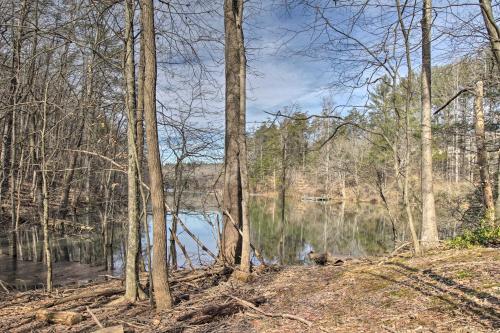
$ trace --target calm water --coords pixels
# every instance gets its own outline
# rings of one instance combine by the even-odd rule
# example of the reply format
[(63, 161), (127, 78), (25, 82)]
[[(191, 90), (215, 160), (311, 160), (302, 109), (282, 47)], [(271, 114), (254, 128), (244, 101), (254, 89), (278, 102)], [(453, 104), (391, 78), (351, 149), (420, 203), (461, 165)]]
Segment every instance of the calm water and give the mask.
[[(327, 251), (335, 255), (344, 256), (357, 256), (380, 255), (393, 249), (392, 227), (382, 206), (369, 204), (356, 205), (291, 201), (285, 206), (285, 222), (281, 222), (281, 208), (277, 200), (270, 198), (253, 197), (250, 206), (250, 217), (252, 225), (252, 243), (260, 250), (266, 261), (275, 263), (296, 264), (307, 262), (306, 255), (312, 250), (319, 252)], [(105, 273), (102, 267), (104, 263), (104, 253), (100, 233), (91, 236), (79, 235), (53, 236), (52, 241), (53, 256), (55, 261), (54, 274), (56, 283), (79, 282), (94, 278)], [(42, 263), (41, 230), (33, 228), (21, 232), (19, 239), (20, 246), (18, 252), (19, 259), (15, 261), (7, 255), (0, 255), (0, 280), (13, 284), (30, 287), (40, 285), (44, 280), (44, 267)], [(218, 252), (218, 235), (220, 216), (215, 210), (203, 210), (194, 208), (188, 211), (182, 211), (179, 216), (189, 229), (214, 253)], [(179, 225), (178, 230), (178, 237), (184, 245), (193, 264), (198, 266), (208, 264), (212, 260)], [(114, 229), (113, 251), (114, 275), (122, 274), (126, 231), (120, 227)], [(187, 263), (180, 249), (177, 249), (179, 267), (186, 267)], [(7, 239), (0, 239), (3, 252), (7, 251)], [(144, 232), (142, 236), (143, 249), (147, 248)], [(170, 227), (171, 216), (168, 216), (167, 220)]]

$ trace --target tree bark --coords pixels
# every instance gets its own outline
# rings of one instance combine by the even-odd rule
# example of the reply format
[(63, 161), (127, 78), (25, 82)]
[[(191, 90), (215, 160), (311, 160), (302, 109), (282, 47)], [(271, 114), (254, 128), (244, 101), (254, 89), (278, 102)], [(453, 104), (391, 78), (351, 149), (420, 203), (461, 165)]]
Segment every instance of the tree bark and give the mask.
[(52, 292), (52, 258), (50, 244), (48, 225), (49, 219), (49, 201), (48, 194), (47, 173), (46, 150), (46, 139), (47, 117), (47, 97), (49, 83), (46, 83), (45, 91), (43, 109), (42, 121), (40, 153), (41, 155), (41, 167), (42, 189), (42, 199), (43, 205), (42, 222), (44, 242), (43, 245), (45, 262), (47, 271), (46, 272), (46, 288), (48, 293)]
[(236, 224), (236, 227), (230, 222), (228, 216), (224, 215), (224, 225), (223, 229), (221, 254), (224, 261), (229, 264), (235, 265), (241, 262), (242, 239), (237, 228), (242, 228), (242, 190), (239, 160), (240, 149), (239, 144), (240, 120), (240, 98), (241, 94), (240, 85), (240, 55), (238, 39), (237, 19), (238, 11), (238, 1), (228, 0), (224, 0), (224, 7), (225, 41), (225, 83), (225, 147), (223, 209), (224, 211), (228, 211)]
[(497, 25), (494, 17), (492, 8), (490, 0), (479, 0), (481, 11), (488, 34), (491, 47), (493, 55), (495, 59), (497, 65), (497, 69), (500, 73), (500, 31)]
[(126, 106), (128, 118), (127, 138), (128, 150), (128, 233), (125, 286), (125, 297), (128, 301), (135, 302), (138, 296), (138, 283), (139, 279), (138, 274), (139, 225), (138, 212), (138, 197), (137, 166), (136, 161), (137, 157), (136, 136), (136, 107), (135, 84), (134, 40), (133, 18), (134, 16), (134, 0), (126, 0), (125, 11), (126, 24), (125, 33), (125, 47), (124, 74), (126, 82)]
[(421, 142), (422, 150), (421, 173), (422, 211), (422, 232), (421, 239), (423, 248), (431, 248), (438, 245), (438, 234), (436, 221), (435, 204), (433, 190), (432, 150), (431, 113), (431, 44), (432, 0), (423, 0), (423, 7), (422, 30), (422, 69), (421, 78), (422, 94), (421, 98), (422, 110), (421, 122), (422, 130), (422, 137)]
[[(145, 177), (143, 171), (144, 169), (144, 101), (143, 97), (144, 75), (144, 43), (140, 42), (140, 50), (137, 83), (137, 104), (136, 108), (137, 112), (136, 129), (137, 163), (137, 171), (140, 181)], [(145, 233), (148, 241), (146, 246), (149, 246), (149, 232), (146, 227), (147, 227), (147, 202), (143, 202), (145, 198), (143, 186), (139, 187), (141, 193), (140, 200), (143, 212), (140, 225), (144, 229), (146, 229)], [(140, 270), (145, 270), (145, 265), (144, 258), (142, 255), (142, 245), (139, 241)], [(140, 23), (140, 29), (142, 32), (142, 20)], [(150, 251), (148, 248), (146, 252)]]
[(398, 13), (398, 18), (401, 30), (403, 35), (405, 47), (405, 55), (407, 64), (408, 72), (406, 85), (405, 102), (405, 156), (404, 173), (403, 196), (403, 200), (414, 248), (415, 254), (421, 254), (420, 245), (413, 219), (413, 216), (410, 203), (409, 192), (410, 162), (411, 155), (410, 154), (410, 138), (411, 134), (410, 123), (410, 114), (411, 102), (413, 94), (413, 71), (411, 59), (411, 52), (409, 34), (409, 30), (406, 29), (403, 17), (403, 9), (401, 7), (400, 0), (396, 0), (396, 5)]
[(156, 305), (158, 311), (169, 309), (172, 305), (172, 298), (168, 278), (167, 253), (167, 240), (166, 231), (163, 182), (159, 148), (157, 127), (156, 108), (156, 77), (157, 73), (156, 62), (156, 49), (154, 25), (154, 8), (152, 0), (141, 0), (142, 10), (143, 36), (141, 40), (144, 44), (144, 109), (147, 146), (148, 146), (147, 155), (150, 183), (151, 198), (153, 218), (153, 250), (152, 267), (153, 271), (152, 275)]
[(492, 187), (489, 174), (488, 155), (486, 147), (485, 136), (484, 110), (483, 105), (483, 95), (484, 97), (483, 81), (477, 81), (475, 89), (475, 101), (474, 105), (475, 113), (475, 130), (477, 153), (477, 158), (481, 183), (481, 187), (483, 198), (483, 202), (485, 207), (484, 222), (488, 225), (493, 225), (495, 220), (495, 210)]
[(422, 248), (431, 248), (437, 246), (439, 241), (436, 221), (436, 210), (434, 202), (434, 195), (432, 173), (432, 148), (431, 115), (432, 111), (431, 96), (431, 38), (432, 6), (432, 0), (424, 0), (423, 5), (422, 30), (422, 101), (422, 166), (422, 238)]
[[(146, 254), (148, 262), (148, 275), (149, 281), (153, 281), (152, 280), (151, 244), (150, 240), (148, 216), (147, 211), (147, 207), (149, 199), (149, 193), (147, 196), (145, 186), (142, 186), (144, 178), (144, 99), (144, 70), (145, 48), (142, 35), (141, 34), (138, 77), (137, 112), (137, 162), (137, 170), (140, 184), (139, 187), (141, 199), (142, 216), (141, 225), (145, 233), (146, 247)], [(149, 294), (153, 295), (151, 282), (149, 284)], [(141, 17), (140, 24), (140, 28), (143, 32), (143, 23)], [(153, 298), (150, 296), (150, 303), (152, 303)]]
[(251, 255), (250, 232), (249, 209), (248, 207), (249, 203), (248, 164), (247, 159), (246, 120), (246, 67), (247, 63), (246, 56), (246, 51), (244, 42), (243, 19), (243, 12), (244, 0), (238, 0), (237, 26), (238, 32), (238, 44), (240, 60), (240, 113), (239, 126), (240, 124), (239, 143), (240, 148), (239, 159), (240, 174), (242, 193), (241, 199), (242, 215), (242, 242), (241, 265), (241, 270), (250, 274), (251, 266)]
[(500, 148), (497, 153), (498, 154), (497, 159), (497, 181), (496, 186), (497, 192), (497, 196), (495, 204), (495, 216), (496, 222), (497, 224), (500, 219)]

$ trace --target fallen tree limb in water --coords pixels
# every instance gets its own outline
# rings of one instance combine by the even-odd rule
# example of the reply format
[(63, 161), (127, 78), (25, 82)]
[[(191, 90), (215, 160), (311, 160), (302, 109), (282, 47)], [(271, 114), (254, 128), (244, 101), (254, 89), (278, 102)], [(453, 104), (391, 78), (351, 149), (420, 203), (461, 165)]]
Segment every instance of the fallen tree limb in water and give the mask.
[(200, 246), (202, 250), (209, 254), (216, 262), (217, 260), (217, 256), (206, 247), (198, 238), (197, 236), (192, 233), (182, 221), (179, 217), (177, 217), (177, 221), (178, 221), (189, 236)]
[[(238, 231), (242, 238), (243, 236), (243, 232), (235, 222), (230, 214), (226, 209), (224, 212), (224, 214), (226, 214), (233, 225)], [(265, 265), (264, 259), (263, 258), (259, 251), (254, 246), (251, 242), (250, 245), (250, 246), (253, 251), (254, 251), (255, 255), (260, 262)]]
[(170, 234), (173, 236), (174, 240), (181, 250), (192, 271), (194, 271), (195, 270), (191, 260), (184, 246), (180, 241), (175, 233), (169, 227)]

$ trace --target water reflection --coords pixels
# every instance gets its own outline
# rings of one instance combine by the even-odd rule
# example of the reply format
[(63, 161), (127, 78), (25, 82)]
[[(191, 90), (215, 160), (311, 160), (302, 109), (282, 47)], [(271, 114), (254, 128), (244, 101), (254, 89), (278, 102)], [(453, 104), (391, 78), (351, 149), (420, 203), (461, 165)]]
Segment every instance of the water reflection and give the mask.
[[(380, 255), (394, 247), (391, 226), (382, 207), (369, 204), (358, 205), (288, 201), (285, 208), (285, 222), (281, 221), (281, 208), (278, 200), (273, 198), (253, 197), (249, 207), (252, 230), (252, 242), (261, 252), (266, 261), (275, 263), (292, 264), (303, 263), (308, 252), (313, 249), (317, 251), (326, 251), (339, 256), (355, 256)], [(88, 235), (54, 235), (51, 240), (51, 245), (55, 262), (54, 272), (55, 276), (78, 279), (93, 278), (100, 274), (105, 274), (106, 257), (102, 233), (98, 231)], [(19, 231), (18, 261), (0, 253), (0, 280), (13, 284), (29, 275), (31, 283), (35, 285), (43, 282), (44, 268), (42, 261), (42, 233), (35, 227)], [(193, 234), (213, 253), (218, 254), (218, 238), (220, 215), (216, 210), (195, 209), (180, 211), (179, 217)], [(112, 247), (113, 274), (122, 274), (126, 245), (126, 227), (115, 224)], [(178, 231), (178, 238), (183, 245), (193, 265), (198, 266), (212, 263), (212, 257), (202, 250), (180, 225)], [(188, 263), (181, 249), (177, 248), (178, 267), (188, 267)], [(8, 247), (6, 239), (0, 239), (0, 247), (5, 254)], [(142, 250), (146, 258), (146, 239), (144, 231), (142, 237)], [(167, 218), (167, 224), (171, 224), (170, 214)], [(152, 230), (150, 222), (150, 238), (152, 241)]]
[(255, 244), (261, 251), (264, 257), (271, 261), (292, 264), (304, 262), (306, 255), (312, 250), (319, 252), (329, 252), (335, 255), (344, 256), (356, 256), (379, 255), (387, 251), (393, 247), (392, 233), (390, 226), (386, 221), (385, 212), (382, 208), (376, 205), (364, 204), (346, 208), (346, 204), (317, 203), (307, 202), (289, 202), (285, 208), (285, 223), (281, 223), (279, 204), (274, 200), (259, 199), (253, 201), (250, 207), (251, 220), (253, 224), (252, 237)]

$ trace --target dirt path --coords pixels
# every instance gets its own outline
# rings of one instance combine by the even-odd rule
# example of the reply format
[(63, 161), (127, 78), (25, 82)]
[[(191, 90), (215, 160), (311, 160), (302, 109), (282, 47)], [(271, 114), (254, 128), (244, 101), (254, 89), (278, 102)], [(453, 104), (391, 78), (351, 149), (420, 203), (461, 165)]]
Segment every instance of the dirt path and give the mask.
[[(80, 295), (87, 290), (111, 289), (120, 290), (121, 282), (116, 280), (82, 288), (60, 291), (59, 295), (51, 296), (38, 292), (0, 294), (0, 332), (91, 332), (99, 328), (86, 311), (87, 305), (105, 327), (120, 324), (127, 330), (133, 332), (365, 332), (494, 332), (500, 330), (500, 249), (474, 249), (470, 250), (442, 250), (422, 258), (397, 257), (382, 262), (378, 260), (348, 263), (342, 266), (295, 266), (269, 270), (259, 275), (250, 283), (244, 283), (222, 274), (213, 274), (209, 277), (182, 282), (183, 277), (178, 277), (173, 290), (179, 302), (172, 311), (159, 315), (152, 312), (146, 300), (135, 305), (105, 306), (110, 300), (118, 298), (119, 294), (105, 295), (68, 301), (48, 308), (55, 310), (75, 311), (82, 314), (85, 320), (74, 326), (51, 325), (34, 320), (36, 309), (47, 306), (67, 295)], [(309, 326), (298, 320), (265, 316), (260, 311), (274, 315), (287, 314), (299, 317), (313, 324)], [(261, 303), (256, 310), (240, 304), (237, 299)]]

